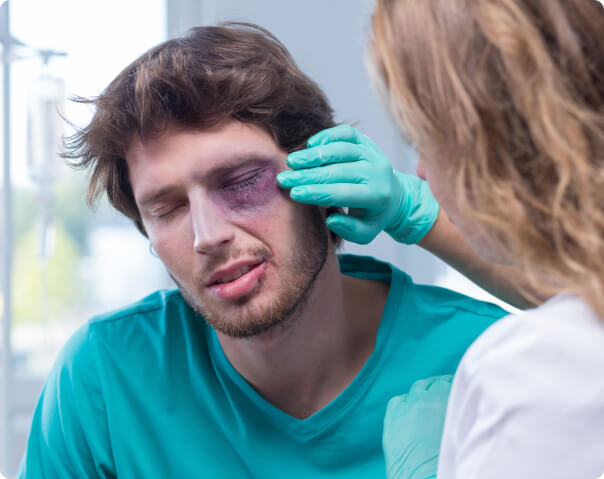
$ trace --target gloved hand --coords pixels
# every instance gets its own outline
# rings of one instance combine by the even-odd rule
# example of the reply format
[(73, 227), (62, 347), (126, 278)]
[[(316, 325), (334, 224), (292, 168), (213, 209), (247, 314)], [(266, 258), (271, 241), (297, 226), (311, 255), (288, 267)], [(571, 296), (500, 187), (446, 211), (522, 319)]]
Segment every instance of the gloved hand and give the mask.
[(386, 466), (387, 479), (427, 479), (436, 477), (438, 458), (445, 417), (446, 407), (451, 385), (452, 375), (434, 377), (421, 380), (414, 383), (408, 394), (392, 398), (388, 404), (384, 421), (383, 444)]
[(319, 132), (308, 140), (307, 149), (291, 153), (287, 159), (287, 165), (295, 171), (282, 171), (277, 177), (278, 184), (283, 188), (291, 188), (290, 197), (298, 202), (333, 207), (349, 207), (348, 214), (332, 214), (327, 219), (328, 227), (344, 239), (363, 244), (370, 243), (383, 229), (396, 240), (408, 244), (414, 244), (420, 241), (432, 227), (438, 215), (439, 207), (426, 182), (416, 177), (395, 171), (388, 160), (369, 138), (350, 126), (342, 125)]

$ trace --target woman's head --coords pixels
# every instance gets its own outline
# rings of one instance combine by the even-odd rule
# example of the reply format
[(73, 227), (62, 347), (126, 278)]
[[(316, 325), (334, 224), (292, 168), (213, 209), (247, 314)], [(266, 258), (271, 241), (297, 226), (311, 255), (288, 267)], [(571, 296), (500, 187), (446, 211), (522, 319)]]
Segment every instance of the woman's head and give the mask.
[(377, 0), (370, 51), (379, 80), (399, 124), (421, 154), (429, 181), (431, 171), (439, 184), (447, 186), (452, 209), (487, 242), (490, 250), (500, 259), (524, 267), (537, 290), (551, 294), (566, 290), (582, 293), (604, 316), (604, 10), (597, 0)]

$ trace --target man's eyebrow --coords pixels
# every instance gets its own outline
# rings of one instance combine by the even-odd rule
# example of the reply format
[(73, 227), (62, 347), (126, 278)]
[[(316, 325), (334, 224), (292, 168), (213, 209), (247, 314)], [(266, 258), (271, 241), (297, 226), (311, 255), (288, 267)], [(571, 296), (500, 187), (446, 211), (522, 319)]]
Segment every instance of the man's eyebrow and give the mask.
[(254, 152), (255, 153), (248, 153), (235, 155), (219, 165), (210, 168), (205, 172), (203, 176), (209, 179), (223, 176), (249, 163), (265, 163), (276, 160), (275, 155), (258, 153)]
[(168, 195), (172, 193), (177, 189), (173, 186), (167, 186), (158, 190), (154, 190), (150, 192), (143, 195), (139, 202), (139, 207), (143, 207), (156, 201), (163, 197)]

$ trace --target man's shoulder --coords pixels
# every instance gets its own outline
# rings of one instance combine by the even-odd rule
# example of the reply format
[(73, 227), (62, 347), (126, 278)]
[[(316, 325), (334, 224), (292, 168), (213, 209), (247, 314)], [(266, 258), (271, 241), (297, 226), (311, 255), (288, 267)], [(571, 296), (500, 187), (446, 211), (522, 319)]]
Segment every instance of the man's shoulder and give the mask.
[(388, 263), (369, 256), (365, 256), (349, 254), (338, 254), (338, 260), (341, 273), (362, 279), (387, 282), (391, 281), (392, 274), (395, 267)]
[(160, 315), (165, 311), (169, 309), (175, 309), (183, 311), (188, 308), (178, 289), (172, 290), (158, 290), (139, 300), (121, 307), (92, 317), (88, 322), (91, 325), (104, 325), (110, 323), (127, 321), (132, 318), (144, 316), (151, 317)]
[(455, 312), (466, 317), (479, 316), (494, 321), (510, 314), (508, 311), (493, 303), (468, 296), (462, 293), (438, 286), (413, 283), (409, 289), (412, 293), (414, 302), (419, 305), (425, 310), (439, 313), (448, 312)]
[(159, 290), (137, 301), (114, 310), (93, 317), (80, 326), (68, 340), (57, 357), (56, 365), (61, 368), (78, 361), (89, 361), (91, 357), (96, 357), (100, 351), (106, 348), (114, 354), (130, 351), (136, 351), (138, 346), (145, 350), (144, 343), (156, 343), (160, 341), (171, 341), (170, 335), (177, 336), (184, 328), (179, 326), (186, 322), (189, 317), (194, 314), (184, 300), (178, 290)]
[(458, 292), (442, 287), (415, 283), (409, 275), (390, 263), (376, 259), (372, 257), (346, 254), (342, 254), (338, 256), (342, 273), (364, 279), (388, 282), (391, 286), (390, 295), (396, 297), (399, 302), (399, 311), (406, 314), (411, 310), (420, 309), (424, 317), (434, 314), (441, 317), (445, 315), (450, 316), (453, 312), (466, 316), (478, 316), (493, 321), (510, 313), (495, 304), (473, 298)]

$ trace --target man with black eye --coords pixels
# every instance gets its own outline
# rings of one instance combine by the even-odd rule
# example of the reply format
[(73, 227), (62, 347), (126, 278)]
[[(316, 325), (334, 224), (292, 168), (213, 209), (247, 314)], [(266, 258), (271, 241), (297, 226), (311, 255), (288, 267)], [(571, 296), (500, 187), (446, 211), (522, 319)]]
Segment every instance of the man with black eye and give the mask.
[[(70, 339), (58, 357), (40, 396), (20, 474), (20, 478), (222, 478), (343, 477), (383, 477), (385, 473), (381, 444), (383, 415), (389, 398), (406, 392), (416, 379), (453, 372), (464, 351), (479, 334), (505, 312), (499, 308), (440, 288), (415, 285), (403, 271), (372, 258), (335, 254), (340, 239), (325, 226), (326, 217), (338, 210), (296, 203), (275, 179), (286, 167), (287, 154), (305, 147), (308, 138), (334, 125), (331, 108), (320, 89), (298, 69), (286, 49), (269, 33), (250, 24), (194, 28), (186, 37), (165, 42), (136, 59), (91, 103), (97, 108), (91, 122), (68, 141), (66, 156), (92, 171), (89, 200), (106, 191), (112, 205), (129, 217), (148, 239), (179, 288), (173, 291), (158, 291), (132, 305), (90, 320)], [(452, 228), (436, 209), (419, 217), (411, 211), (405, 216), (407, 236), (446, 256)], [(457, 263), (482, 267), (475, 259), (456, 255)], [(422, 187), (417, 202), (430, 202), (429, 191)]]

